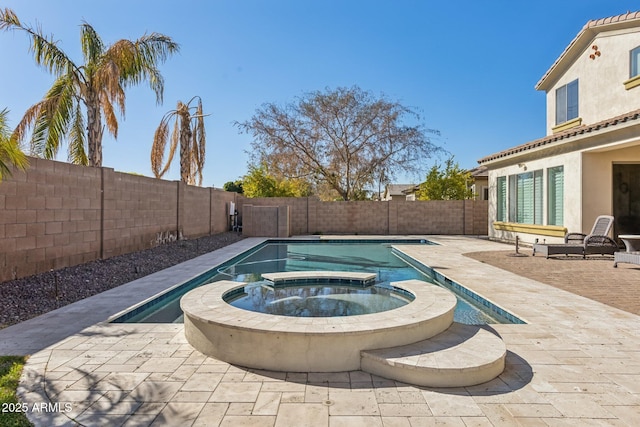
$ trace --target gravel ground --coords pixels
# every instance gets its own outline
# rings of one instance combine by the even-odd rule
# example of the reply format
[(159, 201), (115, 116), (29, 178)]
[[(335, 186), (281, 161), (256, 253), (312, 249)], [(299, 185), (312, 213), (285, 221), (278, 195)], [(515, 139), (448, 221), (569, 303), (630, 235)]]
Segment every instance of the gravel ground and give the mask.
[(124, 284), (136, 279), (223, 247), (242, 239), (240, 234), (228, 232), (196, 239), (172, 242), (146, 250), (95, 261), (80, 265), (6, 282), (0, 284), (0, 329), (29, 319), (66, 305)]

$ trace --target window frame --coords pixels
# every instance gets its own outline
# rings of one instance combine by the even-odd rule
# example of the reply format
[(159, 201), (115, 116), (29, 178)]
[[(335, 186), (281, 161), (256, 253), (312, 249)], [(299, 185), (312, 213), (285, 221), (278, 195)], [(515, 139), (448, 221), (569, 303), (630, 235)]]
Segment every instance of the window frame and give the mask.
[[(528, 171), (520, 173), (497, 177), (497, 198), (496, 221), (506, 221), (508, 216), (508, 222), (520, 224), (540, 225), (544, 225), (544, 205), (545, 201), (544, 188), (544, 169), (537, 169), (532, 171)], [(501, 185), (506, 185), (502, 193), (506, 195), (506, 201), (501, 200)]]
[[(562, 226), (564, 222), (564, 165), (559, 165), (553, 167), (547, 168), (547, 224), (550, 225)], [(560, 193), (559, 195), (557, 186), (558, 182), (557, 176), (560, 175), (561, 183)]]
[(629, 63), (629, 79), (640, 76), (640, 45), (629, 51), (630, 58)]
[(575, 119), (579, 117), (579, 79), (574, 80), (557, 88), (555, 92), (556, 97), (555, 102), (556, 111), (555, 112), (556, 125), (560, 125)]
[(496, 220), (501, 222), (507, 221), (508, 203), (507, 176), (498, 176), (496, 184)]

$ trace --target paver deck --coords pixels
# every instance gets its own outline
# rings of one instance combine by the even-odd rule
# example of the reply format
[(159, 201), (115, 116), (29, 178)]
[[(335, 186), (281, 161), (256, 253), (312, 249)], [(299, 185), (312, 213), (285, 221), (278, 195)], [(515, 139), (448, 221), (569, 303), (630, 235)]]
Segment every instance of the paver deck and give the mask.
[[(162, 426), (166, 425), (219, 426), (420, 426), (427, 425), (476, 426), (529, 425), (576, 426), (590, 425), (635, 426), (640, 418), (640, 316), (467, 257), (462, 253), (502, 251), (506, 246), (494, 242), (455, 236), (420, 236), (442, 244), (438, 246), (403, 246), (403, 250), (455, 281), (461, 283), (527, 321), (527, 325), (492, 325), (507, 345), (507, 369), (494, 381), (472, 387), (439, 389), (416, 387), (357, 371), (334, 373), (290, 373), (249, 370), (202, 356), (185, 341), (182, 324), (96, 324), (85, 328), (79, 321), (98, 323), (110, 315), (112, 303), (146, 298), (146, 284), (168, 287), (181, 274), (192, 274), (189, 263), (160, 272), (112, 291), (83, 301), (81, 308), (66, 308), (0, 331), (0, 354), (32, 353), (26, 366), (19, 391), (21, 401), (29, 404), (31, 418), (37, 426), (65, 425)], [(575, 289), (612, 286), (621, 277), (635, 275), (640, 283), (640, 271), (631, 266), (615, 269), (609, 268), (573, 274), (570, 279)], [(549, 272), (561, 263), (540, 259)], [(232, 244), (226, 252), (245, 250)], [(41, 410), (41, 403), (54, 403)]]

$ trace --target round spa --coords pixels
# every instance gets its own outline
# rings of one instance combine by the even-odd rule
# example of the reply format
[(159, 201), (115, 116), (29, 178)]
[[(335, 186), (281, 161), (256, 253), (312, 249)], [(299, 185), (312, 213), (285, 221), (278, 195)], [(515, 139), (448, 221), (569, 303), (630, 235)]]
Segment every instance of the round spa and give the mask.
[[(224, 300), (235, 300), (244, 293), (245, 283), (221, 281), (194, 289), (181, 298), (181, 307), (184, 313), (185, 334), (189, 343), (200, 352), (226, 362), (252, 368), (293, 372), (336, 372), (361, 369), (361, 351), (406, 345), (430, 338), (444, 331), (451, 326), (457, 298), (450, 292), (418, 280), (407, 280), (392, 283), (404, 305), (383, 311), (366, 314), (302, 317), (253, 311), (233, 306)], [(368, 279), (361, 273), (328, 272), (266, 273), (263, 278), (270, 280), (274, 287), (282, 286), (289, 287), (297, 281), (307, 281), (302, 286), (311, 282), (346, 282), (352, 285), (357, 282), (365, 283)], [(327, 298), (334, 301), (354, 298), (332, 297)]]

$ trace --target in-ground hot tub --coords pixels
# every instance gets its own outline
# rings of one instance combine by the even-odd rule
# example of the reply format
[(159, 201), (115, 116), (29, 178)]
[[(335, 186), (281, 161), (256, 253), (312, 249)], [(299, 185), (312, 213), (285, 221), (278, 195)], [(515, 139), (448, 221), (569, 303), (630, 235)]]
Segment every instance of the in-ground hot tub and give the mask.
[[(376, 274), (362, 273), (348, 273), (342, 278), (331, 277), (318, 271), (313, 278), (296, 279), (301, 275), (296, 273), (271, 273), (262, 275), (265, 280), (251, 283), (224, 294), (223, 299), (235, 307), (263, 313), (296, 317), (329, 317), (371, 314), (398, 308), (414, 300), (413, 294), (393, 286), (382, 284), (375, 284)], [(307, 272), (302, 276), (310, 276)]]
[[(324, 317), (297, 317), (268, 314), (234, 307), (225, 301), (225, 295), (241, 292), (245, 283), (222, 281), (194, 289), (185, 295), (181, 300), (186, 338), (191, 345), (202, 353), (230, 363), (252, 368), (280, 371), (299, 372), (337, 372), (361, 369), (361, 351), (406, 345), (428, 339), (444, 331), (451, 326), (456, 302), (455, 296), (445, 289), (414, 279), (391, 283), (391, 285), (413, 296), (413, 301), (401, 307), (376, 313), (348, 316)], [(298, 280), (359, 281), (363, 273), (329, 272), (297, 272), (293, 273), (275, 273), (273, 285), (290, 285)]]

